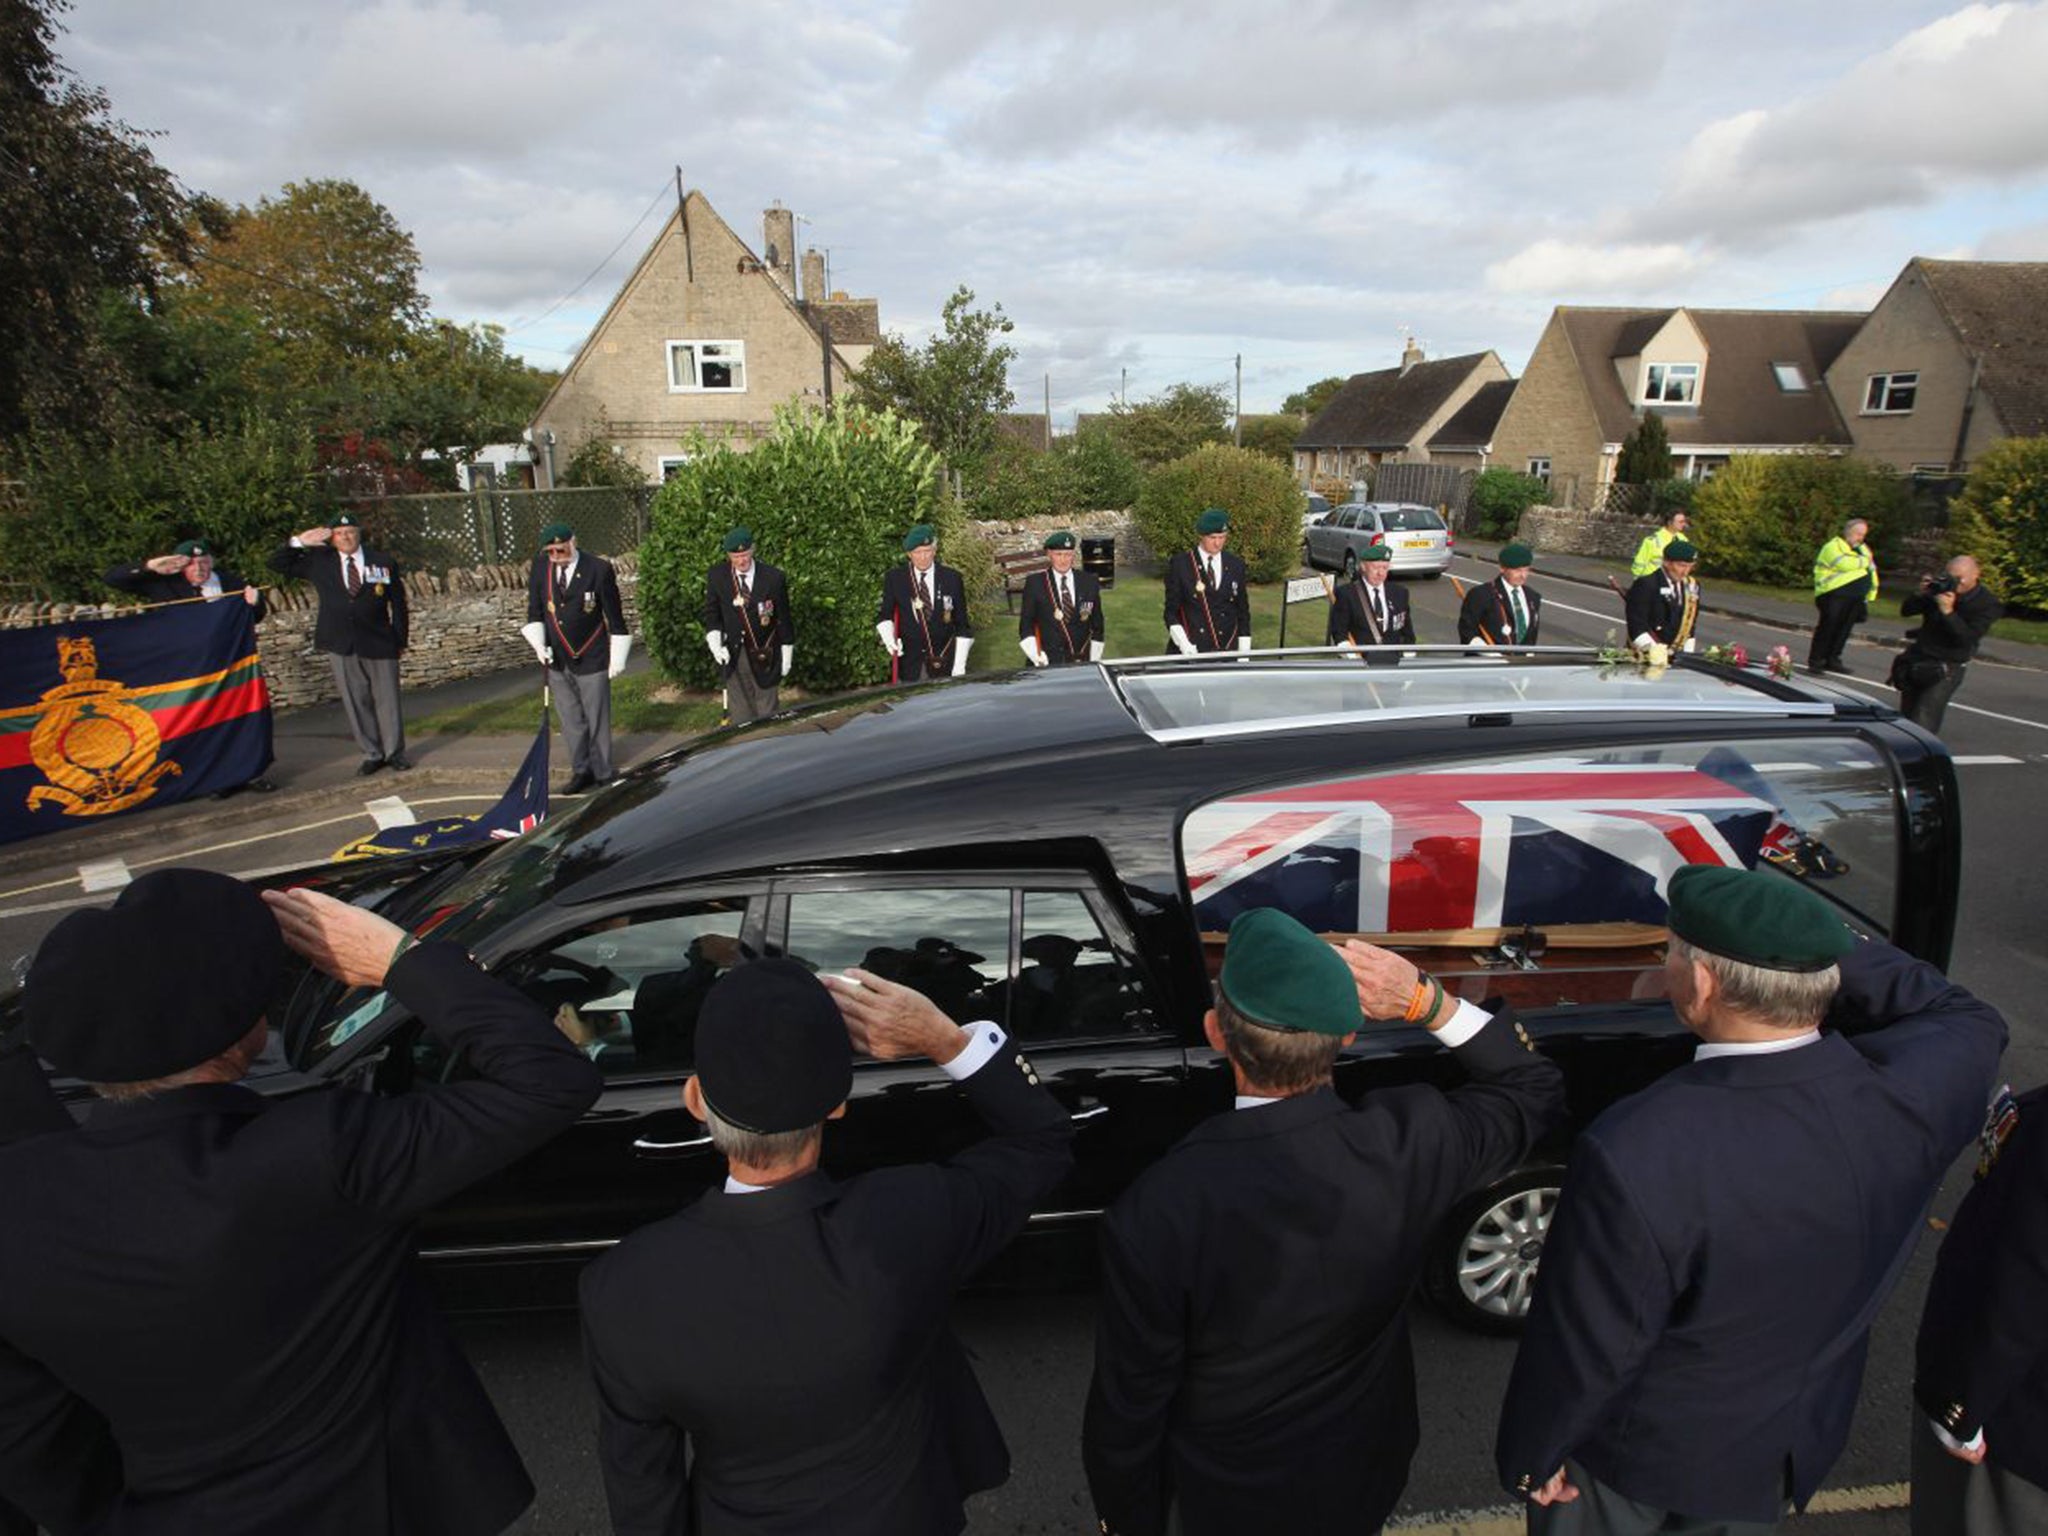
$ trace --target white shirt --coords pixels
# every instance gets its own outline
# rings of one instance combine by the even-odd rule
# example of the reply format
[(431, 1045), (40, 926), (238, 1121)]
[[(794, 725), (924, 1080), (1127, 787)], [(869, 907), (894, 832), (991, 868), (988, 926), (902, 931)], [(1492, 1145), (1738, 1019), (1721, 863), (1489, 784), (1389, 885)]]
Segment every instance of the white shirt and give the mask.
[[(984, 1020), (961, 1026), (962, 1033), (969, 1036), (967, 1043), (952, 1060), (939, 1064), (941, 1071), (950, 1079), (957, 1082), (971, 1077), (997, 1055), (1007, 1042), (1007, 1033), (991, 1021)], [(752, 1185), (728, 1175), (724, 1188), (727, 1194), (751, 1194), (779, 1186)]]
[[(1493, 1020), (1493, 1016), (1475, 1004), (1462, 999), (1457, 1001), (1450, 1019), (1433, 1032), (1435, 1039), (1446, 1048), (1453, 1048), (1468, 1042)], [(1237, 1110), (1256, 1109), (1285, 1101), (1281, 1098), (1259, 1095), (1237, 1094), (1232, 1107)]]
[(1702, 1042), (1696, 1049), (1694, 1061), (1702, 1061), (1724, 1056), (1776, 1054), (1804, 1047), (1821, 1039), (1821, 1032), (1815, 1028), (1786, 1038), (1751, 1042)]
[(567, 563), (557, 566), (550, 560), (553, 578), (559, 587), (565, 589), (572, 581), (578, 562), (578, 557), (573, 556)]

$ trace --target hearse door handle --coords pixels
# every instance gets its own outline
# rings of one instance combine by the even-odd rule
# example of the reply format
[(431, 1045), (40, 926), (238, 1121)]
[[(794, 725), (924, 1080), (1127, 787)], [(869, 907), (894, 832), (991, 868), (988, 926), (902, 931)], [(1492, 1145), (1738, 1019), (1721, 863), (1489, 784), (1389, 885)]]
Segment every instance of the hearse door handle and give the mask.
[(708, 1134), (677, 1141), (660, 1141), (645, 1137), (637, 1138), (631, 1145), (636, 1153), (672, 1153), (692, 1151), (712, 1146), (712, 1138)]
[(1070, 1120), (1077, 1123), (1094, 1119), (1109, 1112), (1109, 1106), (1092, 1099), (1085, 1098), (1079, 1101), (1082, 1107), (1070, 1113)]

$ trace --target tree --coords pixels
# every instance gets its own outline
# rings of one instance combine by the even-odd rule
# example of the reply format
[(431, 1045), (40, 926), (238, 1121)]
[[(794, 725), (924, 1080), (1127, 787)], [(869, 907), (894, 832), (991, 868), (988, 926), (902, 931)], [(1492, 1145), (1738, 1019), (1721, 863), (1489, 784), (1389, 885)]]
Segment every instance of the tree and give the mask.
[(1986, 581), (2009, 603), (2036, 609), (2048, 608), (2048, 438), (2007, 439), (1990, 447), (1973, 467), (1959, 495), (1951, 502), (1948, 548), (1952, 554), (1969, 554), (1980, 560)]
[(1641, 421), (1622, 444), (1616, 462), (1614, 478), (1617, 484), (1644, 485), (1673, 478), (1673, 465), (1667, 430), (1660, 414), (1647, 410)]
[(570, 488), (593, 487), (637, 488), (649, 484), (649, 477), (643, 468), (610, 439), (602, 436), (594, 436), (584, 440), (568, 457), (559, 484)]
[(457, 326), (444, 321), (406, 338), (403, 351), (368, 394), (383, 434), (405, 460), (418, 464), (429, 450), (445, 465), (471, 461), (484, 445), (516, 440), (555, 378), (505, 353), (502, 328), (492, 325)]
[(1517, 530), (1521, 516), (1530, 506), (1540, 503), (1548, 494), (1548, 486), (1542, 479), (1526, 475), (1502, 466), (1494, 466), (1481, 471), (1474, 479), (1469, 500), (1470, 509), (1477, 519), (1480, 532), (1485, 537), (1511, 538)]
[(945, 303), (940, 332), (915, 351), (894, 333), (878, 344), (849, 382), (852, 401), (873, 410), (892, 410), (914, 422), (948, 469), (971, 474), (995, 445), (995, 416), (1015, 402), (1006, 374), (1017, 353), (997, 339), (1015, 329), (998, 304), (989, 312), (974, 308), (975, 293), (962, 284)]
[(1198, 515), (1211, 505), (1229, 511), (1232, 521), (1231, 547), (1245, 562), (1253, 580), (1276, 580), (1296, 571), (1301, 544), (1302, 493), (1289, 472), (1262, 455), (1224, 443), (1206, 444), (1148, 476), (1134, 518), (1140, 535), (1162, 557), (1194, 548)]
[(54, 56), (59, 14), (68, 0), (0, 0), (0, 245), (0, 438), (13, 437), (36, 419), (61, 430), (97, 430), (119, 415), (123, 381), (110, 362), (96, 322), (109, 293), (148, 302), (155, 293), (160, 262), (182, 262), (189, 250), (188, 228), (199, 210), (148, 150), (144, 135), (113, 118), (106, 93), (76, 81)]
[(1222, 443), (1229, 438), (1230, 399), (1224, 387), (1180, 383), (1135, 405), (1112, 403), (1109, 427), (1126, 453), (1147, 470), (1178, 459), (1206, 443)]
[(1127, 509), (1137, 501), (1143, 482), (1143, 473), (1134, 459), (1121, 448), (1112, 429), (1098, 421), (1090, 421), (1062, 444), (1064, 451), (1071, 455), (1081, 480), (1079, 498), (1085, 510)]
[(1240, 419), (1239, 430), (1241, 446), (1291, 468), (1294, 455), (1294, 443), (1301, 433), (1303, 424), (1297, 416), (1282, 414), (1245, 415)]
[(1316, 416), (1323, 409), (1347, 381), (1342, 377), (1330, 376), (1286, 397), (1282, 404), (1281, 410), (1305, 418)]

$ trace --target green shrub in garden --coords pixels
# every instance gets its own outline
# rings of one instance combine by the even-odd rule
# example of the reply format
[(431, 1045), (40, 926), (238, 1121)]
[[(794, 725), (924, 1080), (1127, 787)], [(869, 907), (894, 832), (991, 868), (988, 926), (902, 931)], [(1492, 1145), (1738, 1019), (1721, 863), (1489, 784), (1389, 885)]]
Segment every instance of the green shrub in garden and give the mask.
[(1780, 586), (1807, 587), (1814, 555), (1853, 516), (1870, 521), (1872, 546), (1882, 571), (1894, 563), (1899, 541), (1912, 523), (1911, 497), (1902, 478), (1888, 466), (1824, 454), (1803, 453), (1783, 455), (1738, 455), (1695, 491), (1690, 538), (1701, 551), (1701, 574)]
[(1497, 465), (1482, 471), (1474, 478), (1468, 505), (1477, 522), (1478, 531), (1483, 537), (1507, 539), (1515, 535), (1522, 515), (1530, 506), (1540, 504), (1548, 494), (1548, 486), (1543, 480)]
[(1145, 542), (1162, 558), (1194, 548), (1196, 541), (1195, 525), (1202, 510), (1213, 505), (1229, 512), (1233, 521), (1229, 548), (1245, 561), (1252, 581), (1276, 581), (1292, 574), (1299, 568), (1303, 496), (1289, 469), (1262, 455), (1227, 444), (1207, 444), (1156, 469), (1147, 477), (1136, 506), (1135, 523)]
[(1951, 503), (1947, 549), (1952, 554), (1969, 554), (1980, 560), (1986, 582), (2007, 604), (2048, 610), (2048, 437), (2006, 439), (1988, 448), (1971, 471), (1962, 490)]
[(900, 544), (907, 527), (924, 521), (937, 528), (941, 560), (962, 569), (970, 597), (970, 613), (985, 617), (993, 563), (955, 502), (938, 494), (937, 456), (907, 418), (841, 401), (824, 411), (791, 403), (778, 409), (773, 434), (746, 453), (699, 439), (691, 443), (692, 458), (658, 492), (640, 562), (639, 607), (649, 651), (664, 672), (694, 688), (718, 687), (717, 670), (703, 643), (705, 572), (723, 557), (719, 540), (735, 524), (753, 530), (757, 557), (785, 572), (796, 633), (794, 682), (812, 692), (836, 691), (886, 680), (888, 661), (872, 630), (883, 573), (904, 558)]

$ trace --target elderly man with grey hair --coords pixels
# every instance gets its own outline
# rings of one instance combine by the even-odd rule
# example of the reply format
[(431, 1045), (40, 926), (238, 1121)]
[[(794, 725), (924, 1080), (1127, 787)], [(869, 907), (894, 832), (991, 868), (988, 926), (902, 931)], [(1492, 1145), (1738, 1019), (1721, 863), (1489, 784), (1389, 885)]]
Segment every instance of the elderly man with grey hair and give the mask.
[(1894, 661), (1890, 682), (1900, 692), (1900, 712), (1930, 732), (1939, 732), (1949, 700), (1960, 687), (1970, 661), (2002, 611), (2002, 605), (1982, 585), (1979, 561), (1964, 553), (1949, 560), (1942, 576), (1923, 576), (1919, 591), (1901, 602), (1902, 615), (1922, 617), (1921, 626), (1908, 637), (1908, 646)]
[(1670, 879), (1667, 984), (1675, 1014), (1701, 1041), (1693, 1061), (1601, 1114), (1576, 1143), (1504, 1406), (1495, 1455), (1504, 1484), (1529, 1502), (1530, 1532), (1582, 1536), (1688, 1533), (1759, 1536), (1814, 1493), (1848, 1438), (1871, 1322), (1906, 1263), (1941, 1175), (1978, 1132), (2007, 1032), (1999, 1015), (1926, 964), (1877, 941), (1858, 941), (1826, 900), (1779, 872), (1689, 865)]
[(1857, 624), (1867, 616), (1867, 604), (1877, 596), (1879, 583), (1876, 562), (1868, 544), (1869, 522), (1861, 518), (1851, 518), (1843, 525), (1841, 533), (1824, 544), (1815, 557), (1812, 574), (1818, 616), (1809, 651), (1807, 669), (1810, 674), (1851, 673), (1843, 658), (1843, 650)]

